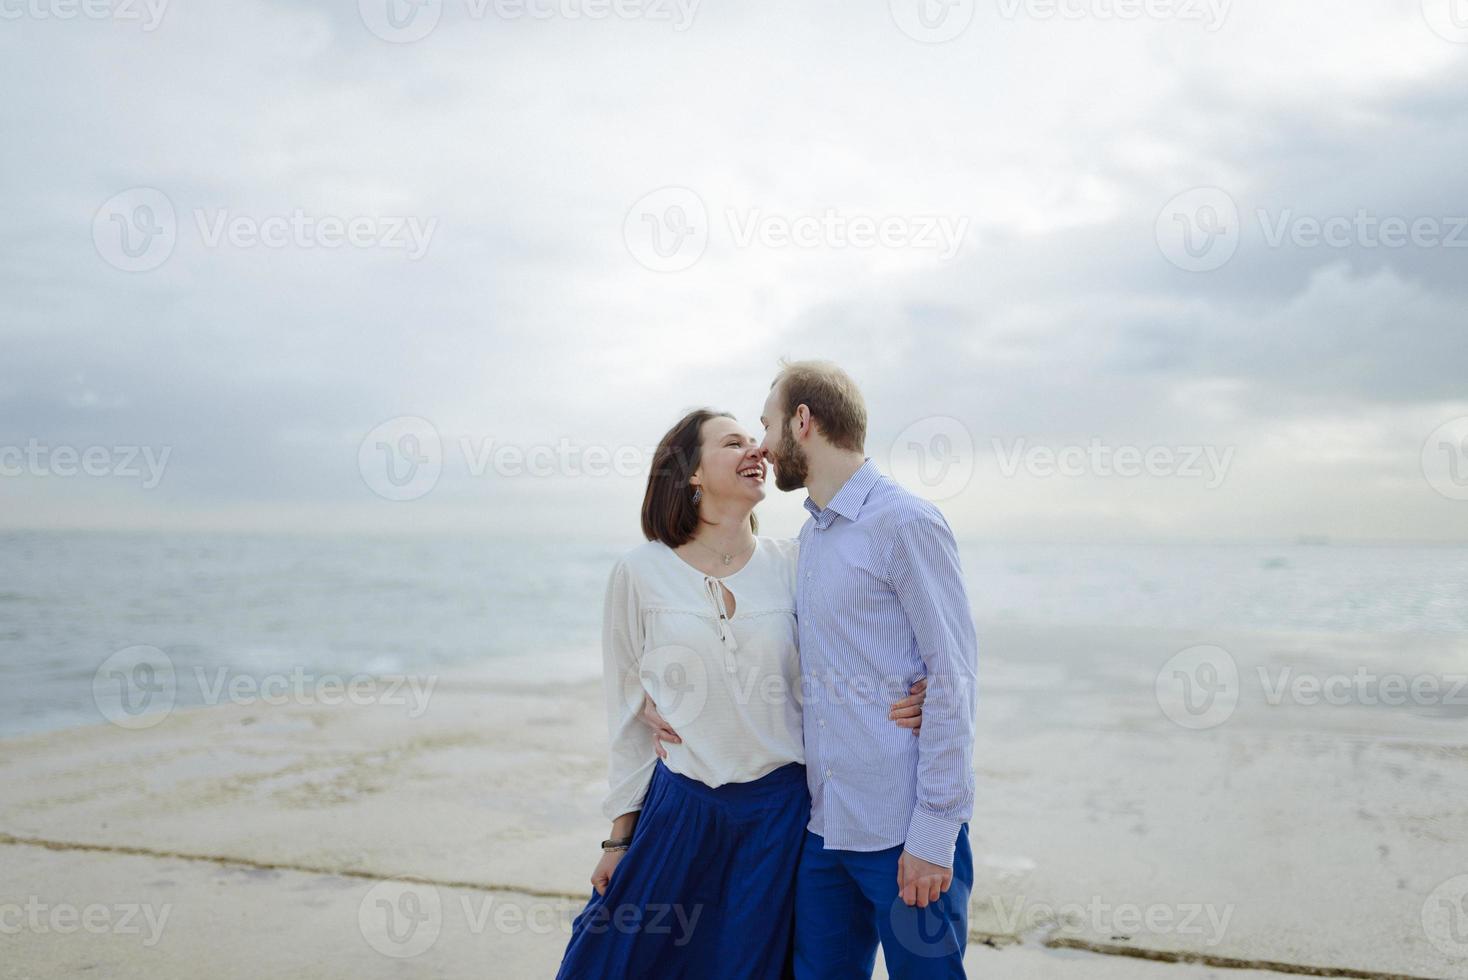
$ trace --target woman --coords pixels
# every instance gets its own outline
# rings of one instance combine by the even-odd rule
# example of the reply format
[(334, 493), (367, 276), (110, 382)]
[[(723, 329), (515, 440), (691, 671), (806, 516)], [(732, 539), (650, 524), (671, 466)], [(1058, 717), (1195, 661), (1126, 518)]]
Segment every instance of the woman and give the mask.
[[(648, 542), (624, 556), (612, 570), (604, 613), (604, 678), (611, 740), (610, 789), (602, 807), (613, 826), (591, 880), (595, 891), (575, 921), (558, 978), (682, 977), (775, 978), (789, 974), (795, 872), (810, 804), (805, 778), (794, 596), (797, 542), (758, 536), (753, 509), (765, 496), (766, 465), (755, 440), (729, 414), (697, 409), (667, 432), (656, 451), (643, 503), (642, 526)], [(649, 699), (678, 737), (659, 750), (640, 716)], [(912, 696), (892, 706), (896, 725), (920, 728), (921, 682)]]

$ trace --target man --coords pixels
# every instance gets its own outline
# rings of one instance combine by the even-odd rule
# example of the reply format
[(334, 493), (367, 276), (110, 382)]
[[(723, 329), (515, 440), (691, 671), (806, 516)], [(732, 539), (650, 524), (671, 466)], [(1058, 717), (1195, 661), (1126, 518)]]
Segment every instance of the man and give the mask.
[[(795, 973), (801, 978), (870, 977), (879, 938), (891, 977), (962, 977), (972, 865), (967, 826), (975, 793), (972, 765), (976, 694), (976, 637), (953, 534), (938, 509), (880, 473), (864, 452), (867, 409), (855, 383), (832, 363), (787, 362), (771, 387), (760, 419), (767, 429), (763, 446), (781, 490), (807, 489), (809, 518), (801, 530), (796, 603), (803, 684), (805, 753), (812, 809), (796, 884)], [(885, 706), (921, 674), (929, 678), (919, 738), (891, 728)]]
[[(854, 382), (833, 363), (784, 362), (763, 407), (764, 450), (783, 492), (806, 488), (809, 518), (800, 531), (796, 599), (802, 681), (805, 764), (812, 805), (796, 881), (795, 972), (799, 979), (871, 977), (879, 940), (891, 978), (964, 977), (968, 898), (973, 878), (968, 829), (974, 794), (972, 762), (976, 695), (976, 638), (953, 535), (939, 510), (880, 473), (864, 452), (867, 408)], [(888, 706), (924, 675), (928, 685), (917, 739), (891, 723)], [(652, 707), (644, 715), (660, 738), (678, 738)]]

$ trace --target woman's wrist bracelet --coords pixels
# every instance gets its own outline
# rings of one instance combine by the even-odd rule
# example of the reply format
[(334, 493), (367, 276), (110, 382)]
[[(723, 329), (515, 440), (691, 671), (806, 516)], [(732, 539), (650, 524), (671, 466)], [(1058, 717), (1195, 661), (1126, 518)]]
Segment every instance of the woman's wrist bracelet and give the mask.
[(630, 836), (625, 838), (617, 838), (604, 840), (601, 844), (601, 848), (605, 851), (616, 850), (626, 850), (632, 840)]

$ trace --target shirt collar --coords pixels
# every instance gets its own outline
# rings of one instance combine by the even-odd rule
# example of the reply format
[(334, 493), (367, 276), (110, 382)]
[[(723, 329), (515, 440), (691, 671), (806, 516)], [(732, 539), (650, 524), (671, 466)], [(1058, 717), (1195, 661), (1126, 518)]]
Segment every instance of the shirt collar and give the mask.
[(850, 521), (856, 521), (866, 499), (882, 475), (870, 457), (866, 457), (862, 465), (834, 495), (824, 510), (818, 507), (808, 495), (803, 506), (815, 519), (817, 526), (823, 528), (830, 526), (837, 515), (845, 517)]

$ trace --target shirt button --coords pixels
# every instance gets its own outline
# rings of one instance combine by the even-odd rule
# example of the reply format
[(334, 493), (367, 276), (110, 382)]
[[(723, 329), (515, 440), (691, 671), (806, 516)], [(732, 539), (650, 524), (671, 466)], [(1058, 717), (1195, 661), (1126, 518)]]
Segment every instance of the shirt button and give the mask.
[(832, 771), (829, 767), (825, 769), (824, 775), (828, 780), (832, 775)]
[(826, 719), (818, 719), (818, 726), (822, 728), (826, 726)]

